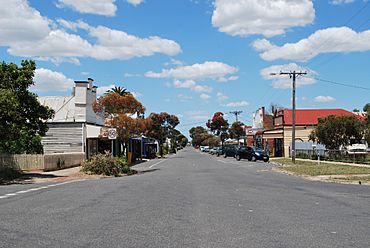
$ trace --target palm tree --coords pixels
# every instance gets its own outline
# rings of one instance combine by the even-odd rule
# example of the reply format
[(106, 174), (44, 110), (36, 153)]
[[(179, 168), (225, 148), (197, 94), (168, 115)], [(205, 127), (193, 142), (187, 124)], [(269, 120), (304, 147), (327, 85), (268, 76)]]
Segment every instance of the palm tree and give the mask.
[(118, 86), (118, 88), (116, 85), (115, 87), (108, 90), (107, 90), (105, 94), (117, 93), (118, 94), (121, 96), (123, 96), (131, 94), (128, 90), (122, 87)]

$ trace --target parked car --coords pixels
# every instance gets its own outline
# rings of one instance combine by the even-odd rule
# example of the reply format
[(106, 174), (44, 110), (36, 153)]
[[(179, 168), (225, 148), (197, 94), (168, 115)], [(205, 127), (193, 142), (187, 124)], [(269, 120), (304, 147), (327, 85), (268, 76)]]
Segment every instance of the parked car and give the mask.
[(233, 144), (226, 144), (228, 145), (224, 145), (223, 154), (225, 158), (228, 157), (235, 157), (237, 149), (238, 149), (239, 145)]
[(254, 161), (261, 160), (265, 162), (268, 162), (269, 160), (269, 155), (263, 150), (259, 148), (246, 146), (242, 146), (238, 148), (236, 152), (235, 158), (239, 161), (242, 159), (247, 159), (250, 161)]
[(215, 154), (218, 156), (223, 155), (223, 151), (222, 147), (218, 147)]
[(209, 151), (209, 153), (213, 155), (217, 154), (217, 151), (218, 147), (213, 147), (215, 148), (211, 148)]
[(350, 155), (367, 155), (367, 145), (363, 144), (353, 144), (351, 145), (346, 147), (345, 149), (347, 154)]
[(207, 146), (200, 146), (200, 151), (203, 152), (208, 152), (209, 151), (209, 147)]

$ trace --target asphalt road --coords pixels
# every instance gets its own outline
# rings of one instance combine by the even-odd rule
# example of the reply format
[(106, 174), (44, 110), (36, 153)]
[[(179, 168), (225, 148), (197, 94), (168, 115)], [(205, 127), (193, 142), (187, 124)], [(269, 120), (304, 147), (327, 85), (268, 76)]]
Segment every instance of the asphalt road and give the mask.
[(133, 176), (96, 180), (74, 181), (63, 184), (19, 185), (0, 186), (0, 247), (189, 247), (269, 247), (331, 247), (370, 247), (370, 187), (362, 185), (344, 185), (329, 183), (308, 181), (297, 177), (289, 176), (272, 171), (270, 165), (258, 162), (238, 161), (231, 158), (224, 159), (200, 153), (189, 148), (161, 162), (153, 161), (137, 165), (138, 170), (148, 172)]

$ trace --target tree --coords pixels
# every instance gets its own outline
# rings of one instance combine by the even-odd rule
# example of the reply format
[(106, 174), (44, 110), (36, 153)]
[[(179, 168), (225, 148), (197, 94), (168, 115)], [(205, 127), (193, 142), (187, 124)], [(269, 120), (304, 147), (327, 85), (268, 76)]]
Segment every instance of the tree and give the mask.
[(108, 90), (107, 90), (105, 94), (117, 93), (118, 94), (121, 96), (123, 96), (131, 94), (128, 90), (122, 87), (118, 86), (118, 87), (116, 86), (112, 88)]
[(202, 141), (201, 145), (206, 146), (214, 147), (218, 147), (219, 146), (221, 141), (220, 138), (214, 135), (208, 134), (206, 139)]
[(30, 153), (42, 153), (43, 149), (41, 143), (41, 136), (45, 135), (48, 129), (46, 121), (53, 117), (54, 111), (47, 107), (40, 104), (37, 99), (37, 95), (28, 90), (30, 86), (34, 85), (33, 79), (36, 66), (35, 62), (30, 60), (23, 60), (20, 67), (13, 63), (7, 64), (4, 61), (0, 66), (0, 137), (0, 153), (9, 153), (13, 154)]
[(224, 141), (226, 138), (226, 132), (228, 129), (229, 125), (227, 121), (227, 120), (224, 119), (224, 114), (221, 112), (216, 112), (213, 116), (213, 118), (206, 123), (207, 127), (210, 128), (211, 132), (220, 137), (222, 145), (223, 146)]
[(239, 122), (234, 122), (230, 128), (229, 129), (229, 134), (230, 138), (234, 139), (238, 139), (238, 141), (240, 137), (245, 135), (244, 128), (243, 129), (244, 125), (242, 122), (238, 121)]
[(198, 146), (202, 145), (202, 143), (205, 139), (209, 138), (210, 134), (208, 133), (206, 129), (200, 126), (196, 126), (198, 127), (194, 127), (189, 130), (190, 137), (192, 138), (192, 145), (194, 146)]
[(370, 103), (368, 103), (363, 107), (363, 111), (369, 113), (370, 113)]
[(366, 116), (365, 123), (366, 121), (365, 136), (364, 134), (365, 139), (369, 146), (370, 146), (370, 103), (368, 103), (364, 106), (363, 110), (366, 112)]
[(117, 128), (118, 136), (123, 143), (126, 149), (130, 138), (134, 135), (139, 135), (145, 131), (146, 121), (141, 118), (133, 118), (132, 116), (135, 114), (139, 115), (145, 112), (145, 108), (133, 95), (128, 93), (122, 95), (116, 92), (111, 92), (99, 97), (93, 106), (94, 111), (99, 115), (106, 119), (106, 125)]
[(364, 138), (365, 127), (364, 123), (354, 116), (329, 116), (322, 119), (320, 118), (317, 126), (315, 130), (310, 134), (309, 139), (320, 143), (325, 145), (328, 149), (332, 149), (334, 150), (338, 149), (342, 146), (346, 146), (354, 143), (358, 143)]
[(160, 143), (160, 149), (161, 157), (163, 154), (163, 148), (162, 146), (164, 142), (165, 142), (167, 138), (174, 138), (175, 131), (175, 128), (180, 122), (177, 116), (169, 114), (165, 112), (160, 112), (162, 113), (151, 113), (147, 119), (147, 126), (146, 135), (153, 138), (157, 139)]
[(118, 115), (123, 114), (127, 115), (127, 114), (131, 115), (139, 113), (145, 113), (145, 108), (133, 95), (129, 94), (121, 95), (117, 93), (109, 93), (102, 96), (97, 99), (93, 106), (94, 111), (101, 116), (105, 118), (111, 118)]

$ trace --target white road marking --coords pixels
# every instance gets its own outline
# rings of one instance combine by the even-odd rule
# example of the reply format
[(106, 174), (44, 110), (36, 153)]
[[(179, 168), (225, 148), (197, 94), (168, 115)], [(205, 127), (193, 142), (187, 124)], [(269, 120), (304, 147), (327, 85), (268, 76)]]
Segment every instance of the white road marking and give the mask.
[(165, 161), (166, 160), (162, 160), (154, 164), (149, 167), (150, 169), (159, 164)]
[(80, 179), (82, 180), (76, 180), (70, 181), (54, 184), (43, 186), (37, 188), (33, 188), (26, 190), (19, 191), (14, 193), (8, 193), (4, 195), (0, 196), (0, 199), (4, 199), (15, 196), (22, 194), (24, 194), (28, 193), (45, 189), (49, 188), (63, 185), (75, 182), (81, 181), (85, 181), (85, 179)]

